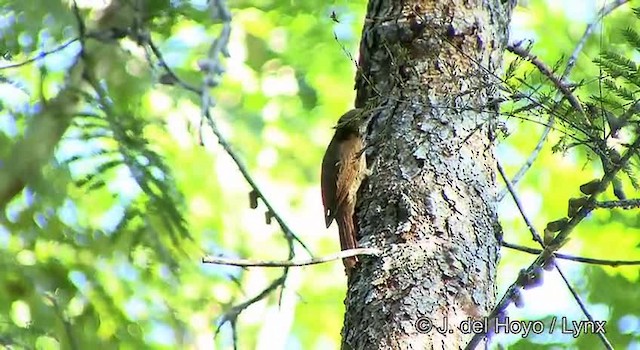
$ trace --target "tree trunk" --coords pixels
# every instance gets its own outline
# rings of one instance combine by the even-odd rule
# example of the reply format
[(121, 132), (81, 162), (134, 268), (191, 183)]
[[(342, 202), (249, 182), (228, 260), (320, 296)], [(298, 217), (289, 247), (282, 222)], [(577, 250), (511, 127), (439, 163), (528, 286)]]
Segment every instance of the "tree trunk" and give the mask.
[[(367, 162), (372, 172), (360, 187), (356, 212), (359, 246), (381, 248), (385, 253), (380, 257), (363, 258), (349, 282), (342, 345), (342, 349), (455, 349), (464, 347), (472, 335), (457, 327), (468, 318), (477, 319), (488, 314), (495, 302), (500, 229), (496, 213), (496, 191), (492, 128), (497, 118), (496, 93), (513, 2), (504, 0), (370, 0), (361, 41), (356, 106), (372, 110), (365, 137)], [(437, 327), (449, 326), (442, 332), (424, 330), (431, 323)]]

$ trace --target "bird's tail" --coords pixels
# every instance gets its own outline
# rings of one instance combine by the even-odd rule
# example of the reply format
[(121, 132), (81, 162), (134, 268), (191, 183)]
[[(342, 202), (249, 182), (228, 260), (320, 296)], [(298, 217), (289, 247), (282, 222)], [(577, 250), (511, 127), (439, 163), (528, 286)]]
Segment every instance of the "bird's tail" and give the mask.
[[(341, 250), (353, 249), (357, 247), (356, 235), (354, 222), (352, 213), (340, 213), (336, 217), (337, 222), (339, 231)], [(355, 257), (348, 257), (343, 259), (343, 263), (348, 277), (350, 276), (352, 271), (354, 267), (358, 261), (358, 258), (354, 256)]]

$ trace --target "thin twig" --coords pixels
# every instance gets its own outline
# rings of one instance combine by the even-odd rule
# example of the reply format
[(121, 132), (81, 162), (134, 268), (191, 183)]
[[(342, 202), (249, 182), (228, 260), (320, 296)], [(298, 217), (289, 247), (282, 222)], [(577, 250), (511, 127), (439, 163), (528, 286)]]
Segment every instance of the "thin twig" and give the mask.
[[(250, 186), (255, 197), (260, 198), (267, 208), (267, 218), (275, 218), (283, 232), (289, 248), (288, 260), (292, 260), (295, 255), (294, 241), (299, 243), (311, 256), (313, 255), (310, 250), (289, 227), (281, 216), (277, 212), (255, 182), (249, 171), (239, 156), (232, 148), (230, 144), (218, 128), (215, 120), (211, 114), (211, 109), (215, 106), (216, 102), (209, 92), (209, 89), (218, 85), (216, 78), (225, 71), (220, 60), (222, 56), (228, 57), (227, 45), (230, 37), (232, 16), (224, 0), (211, 0), (208, 5), (213, 21), (222, 21), (222, 29), (218, 37), (213, 40), (208, 51), (207, 61), (199, 66), (204, 73), (202, 88), (196, 92), (200, 94), (201, 102), (201, 125), (200, 132), (202, 132), (202, 123), (206, 121), (223, 149), (232, 158), (245, 180)], [(284, 266), (281, 276), (275, 280), (255, 297), (233, 307), (221, 316), (216, 334), (220, 331), (220, 327), (228, 322), (235, 322), (242, 311), (251, 305), (265, 298), (279, 287), (283, 287), (288, 275), (288, 267)], [(165, 70), (169, 67), (164, 65)], [(171, 74), (170, 70), (166, 71)]]
[(228, 258), (217, 256), (205, 256), (202, 260), (203, 263), (247, 267), (293, 267), (306, 266), (324, 263), (349, 257), (363, 255), (379, 256), (382, 252), (380, 249), (372, 248), (357, 248), (342, 251), (338, 253), (316, 258), (296, 261), (290, 260), (281, 261), (269, 260), (256, 260), (242, 259)]
[(238, 350), (239, 341), (238, 337), (237, 320), (238, 319), (231, 321), (231, 330), (232, 334), (233, 348), (234, 350)]
[[(310, 250), (289, 227), (284, 220), (277, 212), (249, 173), (249, 171), (239, 156), (232, 148), (230, 144), (222, 134), (210, 112), (210, 108), (213, 107), (214, 103), (206, 88), (202, 88), (202, 112), (211, 129), (217, 138), (219, 143), (225, 151), (233, 160), (245, 179), (263, 202), (283, 230), (286, 236), (296, 241), (311, 255), (313, 255)], [(211, 53), (219, 52), (222, 40), (216, 40), (212, 46)], [(227, 30), (222, 29), (228, 38), (230, 25)], [(209, 72), (209, 79), (213, 79), (211, 72)]]
[(563, 74), (563, 79), (567, 77), (569, 72), (573, 69), (577, 61), (577, 57), (582, 50), (587, 40), (591, 35), (597, 23), (603, 18), (622, 5), (628, 2), (628, 0), (616, 0), (602, 7), (594, 21), (588, 24), (581, 38), (572, 53), (568, 60), (565, 70)]
[[(545, 245), (536, 229), (532, 224), (527, 215), (525, 214), (520, 202), (519, 198), (515, 192), (500, 163), (497, 162), (498, 171), (502, 177), (505, 182), (508, 189), (521, 214), (521, 215), (533, 237), (534, 241), (537, 241), (544, 249)], [(576, 294), (568, 280), (564, 276), (564, 275), (557, 264), (555, 264), (555, 268), (556, 268), (563, 278), (568, 289), (569, 289), (580, 306), (582, 310), (585, 315), (589, 320), (593, 321), (593, 318), (588, 311), (577, 294)], [(607, 345), (608, 344), (610, 345), (608, 341), (604, 335), (600, 334), (598, 335), (602, 338), (603, 344)]]
[(311, 255), (313, 255), (310, 250), (306, 245), (292, 230), (284, 220), (277, 212), (250, 175), (249, 171), (235, 151), (232, 149), (230, 144), (222, 134), (218, 128), (208, 109), (203, 111), (205, 118), (214, 134), (217, 138), (219, 143), (225, 151), (233, 160), (245, 179), (259, 198), (261, 198), (267, 209), (274, 217), (284, 232), (286, 236), (291, 238), (296, 241)]
[[(554, 253), (555, 258), (589, 264), (607, 266), (612, 267), (629, 266), (633, 266), (640, 265), (640, 260), (616, 260), (600, 259), (583, 257), (571, 255), (560, 253)], [(531, 254), (539, 255), (544, 251), (541, 249), (533, 248), (502, 241), (501, 244), (504, 247), (515, 250)]]
[[(492, 77), (505, 86), (509, 86), (508, 82), (503, 78), (499, 76), (494, 72), (485, 67), (479, 62), (468, 54), (463, 51), (458, 49), (456, 44), (452, 42), (447, 38), (443, 38), (445, 42), (454, 47), (459, 51), (457, 53), (474, 63), (486, 74), (491, 77)], [(549, 107), (545, 103), (537, 101), (530, 95), (525, 94), (520, 96), (533, 104), (542, 108), (545, 112), (558, 118), (565, 121), (565, 122), (570, 123), (564, 116), (557, 113), (556, 110), (557, 102), (553, 108)], [(586, 130), (581, 128), (581, 126), (576, 124), (570, 124), (575, 128), (585, 134), (589, 134)], [(536, 90), (536, 88), (525, 81), (521, 79), (521, 83), (531, 90)]]
[(283, 273), (280, 277), (272, 281), (272, 283), (255, 296), (252, 298), (242, 303), (232, 307), (221, 316), (215, 334), (217, 335), (224, 324), (228, 322), (235, 322), (240, 313), (253, 304), (263, 299), (276, 289), (284, 284), (286, 277), (286, 273)]
[[(588, 311), (582, 299), (571, 285), (565, 275), (557, 264), (555, 264), (555, 267), (558, 272), (581, 309), (583, 313), (592, 324), (595, 322), (592, 316)], [(595, 332), (600, 339), (606, 349), (611, 350), (613, 349), (612, 345), (603, 332)]]
[(76, 41), (80, 40), (80, 36), (72, 39), (51, 50), (42, 52), (35, 56), (27, 59), (23, 61), (16, 63), (9, 64), (4, 66), (0, 66), (0, 70), (7, 69), (16, 68), (24, 66), (42, 59), (51, 54), (56, 53), (63, 50), (69, 46)]
[[(144, 40), (157, 59), (160, 65), (174, 82), (185, 89), (199, 95), (202, 100), (202, 110), (203, 120), (206, 120), (225, 152), (229, 154), (245, 179), (252, 189), (263, 202), (271, 214), (276, 220), (287, 237), (291, 237), (303, 247), (309, 254), (313, 255), (304, 242), (291, 230), (282, 217), (274, 208), (253, 179), (249, 171), (242, 160), (219, 130), (210, 112), (210, 108), (215, 107), (215, 101), (208, 91), (209, 86), (216, 86), (215, 77), (224, 71), (219, 59), (220, 54), (226, 54), (226, 46), (230, 36), (231, 24), (231, 14), (223, 0), (217, 0), (210, 3), (213, 20), (223, 20), (223, 27), (220, 35), (213, 40), (208, 53), (208, 63), (203, 71), (205, 72), (204, 82), (201, 87), (194, 86), (180, 78), (167, 63), (162, 53), (149, 35)], [(290, 245), (290, 254), (294, 249)]]
[[(220, 20), (224, 23), (220, 35), (213, 40), (208, 53), (208, 63), (206, 67), (203, 86), (197, 87), (184, 81), (170, 68), (158, 47), (149, 36), (144, 40), (158, 60), (160, 65), (171, 78), (180, 86), (200, 96), (202, 101), (202, 119), (207, 121), (222, 148), (232, 159), (251, 188), (267, 207), (268, 211), (276, 220), (287, 238), (291, 238), (300, 244), (309, 254), (313, 255), (304, 242), (291, 230), (282, 217), (274, 208), (254, 180), (241, 158), (233, 149), (229, 143), (219, 130), (210, 112), (210, 108), (215, 107), (215, 101), (209, 93), (208, 88), (216, 85), (215, 77), (224, 71), (219, 60), (220, 53), (226, 54), (226, 46), (230, 36), (231, 24), (231, 14), (223, 0), (210, 1), (210, 8), (213, 20)], [(290, 245), (290, 255), (294, 248)]]
[[(360, 66), (351, 53), (342, 43), (338, 38), (334, 30), (333, 35), (334, 33), (334, 39), (338, 44), (343, 52), (349, 59), (353, 64), (357, 72), (361, 72), (361, 70)], [(375, 94), (379, 96), (383, 96), (383, 94), (379, 91), (378, 90), (370, 80), (366, 74), (362, 73), (361, 73), (360, 77), (370, 86)]]
[[(546, 143), (547, 138), (553, 128), (553, 124), (556, 119), (551, 116), (543, 131), (543, 132), (538, 141), (535, 148), (525, 162), (520, 168), (511, 181), (512, 186), (517, 183), (523, 178), (526, 173), (532, 166), (537, 157)], [(505, 186), (505, 188), (501, 190), (497, 197), (497, 201), (500, 202), (505, 197), (509, 190)]]
[(620, 170), (625, 168), (629, 162), (632, 156), (636, 155), (640, 146), (640, 137), (637, 137), (618, 162), (610, 167), (609, 171), (605, 173), (603, 177), (600, 181), (600, 187), (596, 192), (589, 196), (588, 201), (571, 219), (567, 224), (556, 236), (550, 245), (556, 249), (566, 240), (568, 236), (578, 223), (582, 221), (594, 208), (597, 196), (606, 190)]
[(78, 26), (78, 33), (82, 46), (84, 46), (84, 38), (86, 34), (86, 27), (84, 21), (82, 17), (76, 0), (73, 0), (73, 7), (72, 5), (74, 15)]
[(515, 191), (500, 162), (496, 160), (497, 168), (499, 173), (506, 185), (508, 190), (512, 197), (518, 209), (528, 228), (532, 235), (532, 239), (537, 242), (544, 247), (543, 241), (541, 237), (533, 225), (530, 221), (525, 213), (521, 203)]
[[(295, 240), (312, 256), (310, 249), (304, 243), (290, 228), (279, 213), (275, 209), (254, 180), (241, 158), (233, 149), (230, 144), (222, 134), (210, 112), (211, 108), (215, 106), (215, 101), (208, 91), (209, 87), (217, 85), (215, 78), (224, 71), (219, 58), (221, 54), (227, 55), (226, 47), (230, 36), (231, 26), (231, 14), (224, 0), (213, 0), (209, 3), (212, 19), (223, 21), (223, 27), (220, 35), (213, 40), (208, 52), (208, 62), (205, 71), (202, 88), (197, 88), (181, 80), (170, 68), (162, 57), (161, 53), (149, 38), (147, 42), (162, 66), (171, 77), (188, 90), (200, 95), (202, 102), (201, 108), (203, 119), (207, 121), (222, 148), (232, 159), (251, 188), (267, 207), (268, 212), (276, 220), (283, 231), (288, 241)], [(290, 243), (289, 259), (293, 258), (293, 247)]]
[(158, 47), (157, 47), (149, 35), (146, 39), (147, 44), (156, 57), (159, 63), (164, 69), (169, 76), (179, 85), (187, 90), (195, 93), (200, 94), (203, 89), (192, 85), (188, 83), (182, 79), (178, 77), (176, 73), (171, 69), (167, 63)]
[[(562, 77), (557, 78), (552, 70), (536, 56), (529, 51), (517, 45), (508, 45), (507, 50), (529, 61), (556, 86), (562, 97), (567, 99), (573, 107), (583, 115), (585, 114), (580, 103), (572, 92), (563, 80), (568, 71), (566, 69)], [(512, 184), (517, 184), (531, 167), (541, 151), (555, 122), (555, 117), (553, 113), (550, 113), (548, 122), (534, 149), (525, 162), (520, 168), (512, 180)], [(507, 194), (506, 188), (499, 192), (496, 200), (501, 201)], [(557, 107), (561, 103), (562, 99), (555, 102)]]

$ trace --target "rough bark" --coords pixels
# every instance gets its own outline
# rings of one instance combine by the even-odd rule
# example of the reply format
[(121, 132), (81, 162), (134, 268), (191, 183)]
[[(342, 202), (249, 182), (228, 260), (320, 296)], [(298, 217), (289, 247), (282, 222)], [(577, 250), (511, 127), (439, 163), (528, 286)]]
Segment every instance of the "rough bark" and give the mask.
[[(471, 336), (456, 327), (469, 318), (478, 319), (487, 314), (495, 302), (496, 292), (495, 276), (498, 259), (500, 230), (495, 209), (496, 192), (492, 129), (498, 107), (491, 101), (495, 96), (513, 3), (499, 0), (445, 0), (435, 1), (405, 0), (370, 0), (361, 40), (356, 107), (373, 109), (366, 136), (368, 165), (373, 171), (360, 188), (356, 213), (359, 246), (382, 248), (385, 253), (380, 257), (363, 258), (349, 284), (343, 333), (342, 349), (455, 349), (463, 347)], [(420, 332), (417, 328), (429, 322), (439, 327), (448, 322), (449, 331)]]

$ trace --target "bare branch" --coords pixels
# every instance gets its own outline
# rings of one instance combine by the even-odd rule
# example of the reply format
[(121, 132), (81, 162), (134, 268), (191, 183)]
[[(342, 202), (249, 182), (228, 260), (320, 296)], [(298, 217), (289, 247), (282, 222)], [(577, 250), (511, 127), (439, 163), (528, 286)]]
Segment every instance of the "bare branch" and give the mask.
[[(268, 217), (275, 218), (282, 230), (287, 241), (289, 250), (288, 259), (292, 260), (295, 255), (294, 241), (299, 243), (309, 254), (313, 255), (310, 250), (289, 227), (284, 220), (278, 213), (256, 183), (238, 154), (233, 149), (228, 141), (220, 131), (211, 113), (211, 109), (215, 106), (216, 102), (209, 92), (210, 88), (216, 87), (219, 83), (217, 79), (224, 71), (220, 56), (228, 57), (227, 45), (230, 37), (232, 17), (225, 0), (210, 0), (209, 5), (212, 20), (222, 22), (222, 29), (218, 37), (214, 38), (210, 46), (206, 60), (199, 62), (200, 69), (204, 72), (202, 87), (197, 91), (189, 90), (200, 94), (201, 102), (201, 133), (202, 131), (202, 123), (206, 121), (223, 149), (232, 159), (249, 185), (252, 189), (252, 196), (260, 198), (267, 208)], [(288, 273), (288, 266), (284, 266), (282, 275), (274, 281), (256, 296), (240, 304), (234, 306), (221, 317), (216, 334), (220, 331), (220, 327), (227, 322), (231, 322), (233, 332), (237, 332), (235, 322), (242, 311), (251, 305), (265, 298), (279, 287), (284, 286)], [(164, 64), (165, 69), (171, 75), (172, 73), (168, 66)], [(154, 52), (159, 59), (159, 51)], [(234, 347), (238, 342), (234, 340)], [(178, 77), (173, 73), (174, 78)]]
[(205, 256), (202, 260), (203, 263), (247, 267), (284, 267), (305, 266), (319, 264), (354, 256), (365, 255), (378, 256), (383, 252), (379, 249), (373, 248), (357, 248), (355, 249), (350, 249), (326, 256), (312, 259), (294, 261), (292, 260), (279, 261), (271, 260), (258, 260), (238, 259), (215, 256)]
[(16, 68), (24, 66), (42, 59), (51, 54), (59, 52), (63, 50), (81, 38), (77, 37), (68, 41), (53, 49), (46, 51), (44, 51), (35, 56), (20, 62), (6, 65), (4, 66), (0, 66), (0, 70), (7, 69)]
[[(537, 242), (544, 248), (545, 246), (540, 236), (522, 208), (519, 198), (515, 192), (500, 163), (497, 162), (498, 171), (505, 182), (508, 189), (521, 214), (521, 215), (532, 235), (533, 239)], [(579, 295), (575, 291), (557, 264), (554, 264), (556, 269), (563, 279), (567, 287), (582, 310), (585, 316), (591, 321), (593, 321), (593, 317), (586, 308)], [(604, 334), (598, 333), (600, 339), (607, 349), (611, 349), (611, 345), (610, 343)]]
[(600, 188), (594, 193), (589, 196), (588, 203), (581, 208), (576, 215), (571, 218), (567, 225), (554, 239), (549, 245), (557, 249), (562, 242), (567, 239), (568, 236), (578, 223), (582, 221), (594, 208), (597, 196), (606, 190), (620, 170), (626, 167), (632, 157), (638, 153), (638, 149), (640, 149), (640, 137), (637, 137), (617, 163), (612, 165), (600, 181)]
[[(532, 166), (534, 162), (541, 151), (546, 142), (548, 136), (550, 132), (553, 128), (553, 124), (555, 120), (553, 117), (550, 117), (548, 122), (534, 149), (523, 165), (520, 168), (511, 181), (511, 186), (515, 185), (523, 178), (526, 173)], [(497, 196), (497, 201), (500, 202), (505, 197), (507, 193), (511, 191), (510, 189), (504, 187)]]
[(239, 346), (238, 334), (237, 323), (237, 319), (232, 322), (231, 323), (232, 338), (233, 344), (233, 348), (234, 350), (238, 350)]
[[(584, 303), (581, 298), (575, 290), (571, 285), (565, 275), (557, 264), (555, 264), (556, 269), (565, 283), (570, 292), (578, 304), (582, 311), (589, 321), (594, 322), (592, 315), (588, 311)], [(613, 349), (612, 345), (603, 332), (597, 332), (596, 334), (600, 339), (606, 349), (611, 350)]]
[(171, 78), (175, 82), (180, 86), (184, 88), (189, 91), (193, 92), (197, 94), (201, 94), (202, 88), (194, 86), (186, 82), (177, 76), (177, 74), (169, 67), (164, 58), (162, 54), (156, 45), (155, 45), (150, 36), (147, 36), (146, 41), (147, 44), (158, 60), (159, 63), (166, 72)]
[(608, 201), (603, 201), (595, 202), (595, 208), (605, 208), (609, 209), (616, 208), (630, 209), (635, 208), (640, 208), (640, 199), (630, 199), (626, 200)]
[(237, 318), (246, 308), (259, 301), (265, 298), (272, 292), (276, 289), (284, 284), (287, 275), (285, 271), (280, 277), (276, 279), (258, 294), (252, 298), (238, 305), (234, 306), (223, 314), (220, 318), (217, 329), (215, 334), (217, 335), (224, 324), (228, 322), (232, 324), (236, 322)]
[[(589, 264), (607, 266), (611, 267), (630, 266), (640, 265), (640, 260), (636, 261), (632, 260), (613, 260), (590, 258), (583, 257), (571, 255), (560, 253), (554, 253), (555, 258)], [(528, 253), (537, 255), (541, 254), (544, 250), (518, 245), (504, 241), (500, 244), (504, 247), (515, 250)]]
[[(201, 99), (202, 121), (206, 120), (222, 148), (232, 159), (251, 188), (256, 197), (261, 199), (271, 216), (275, 218), (285, 235), (288, 241), (293, 240), (297, 242), (311, 255), (311, 251), (286, 223), (281, 215), (275, 209), (254, 180), (239, 154), (235, 152), (231, 145), (217, 127), (215, 120), (211, 114), (210, 109), (216, 105), (214, 98), (210, 95), (208, 89), (217, 85), (216, 77), (225, 71), (219, 57), (228, 55), (226, 47), (229, 39), (231, 28), (231, 14), (224, 0), (213, 0), (209, 2), (212, 20), (224, 23), (220, 35), (213, 40), (209, 49), (207, 59), (200, 62), (200, 67), (204, 73), (203, 84), (200, 88), (190, 84), (179, 78), (166, 62), (161, 52), (149, 36), (143, 40), (149, 47), (168, 76), (177, 84), (187, 90), (199, 95)], [(290, 253), (289, 259), (293, 258), (293, 246), (289, 243)]]
[(512, 197), (514, 201), (532, 236), (532, 239), (537, 242), (544, 247), (543, 241), (541, 237), (533, 225), (530, 221), (525, 213), (521, 203), (509, 179), (506, 175), (504, 170), (500, 162), (496, 160), (498, 171), (506, 185), (508, 190)]
[[(236, 164), (242, 175), (265, 205), (284, 232), (287, 240), (295, 240), (311, 255), (313, 255), (310, 250), (287, 225), (282, 217), (277, 212), (255, 182), (244, 164), (237, 153), (233, 150), (230, 144), (222, 134), (218, 128), (216, 123), (209, 110), (216, 104), (208, 91), (208, 87), (216, 85), (215, 76), (223, 71), (219, 62), (219, 56), (222, 52), (229, 38), (231, 28), (230, 25), (230, 16), (228, 20), (224, 25), (220, 37), (215, 39), (210, 47), (208, 59), (210, 60), (205, 71), (204, 86), (201, 91), (202, 97), (202, 113), (209, 126), (217, 138), (219, 143), (225, 151), (233, 160)], [(293, 258), (293, 247), (290, 243), (290, 254), (289, 258)]]
[[(639, 146), (638, 140), (630, 147), (622, 160), (623, 164), (617, 164), (618, 169), (611, 169), (610, 173), (606, 174), (601, 183), (609, 179), (605, 184), (600, 186), (599, 191), (595, 193), (590, 197), (591, 205), (584, 205), (580, 210), (547, 247), (526, 215), (523, 210), (518, 197), (514, 190), (499, 161), (497, 164), (497, 168), (521, 214), (521, 215), (532, 235), (533, 239), (546, 249), (540, 251), (539, 257), (536, 261), (540, 264), (533, 263), (527, 270), (522, 270), (518, 278), (509, 288), (499, 303), (491, 313), (490, 318), (492, 319), (503, 313), (510, 304), (515, 299), (519, 292), (519, 288), (523, 287), (532, 286), (539, 281), (541, 271), (543, 266), (550, 267), (555, 267), (586, 317), (593, 322), (593, 317), (586, 308), (583, 301), (571, 285), (558, 265), (550, 259), (559, 255), (554, 252), (559, 248), (566, 238), (572, 227), (567, 231), (570, 222), (576, 220), (581, 212), (583, 216), (575, 222), (573, 227), (592, 210), (596, 195), (603, 191), (619, 170), (623, 168), (635, 151), (635, 147)], [(466, 349), (474, 349), (486, 334), (475, 334), (471, 341), (467, 345)], [(604, 334), (598, 333), (598, 336), (606, 349), (612, 349), (611, 344)], [(544, 259), (539, 259), (544, 255), (548, 256)], [(507, 246), (504, 241), (500, 244)], [(488, 328), (487, 332), (492, 331)]]

